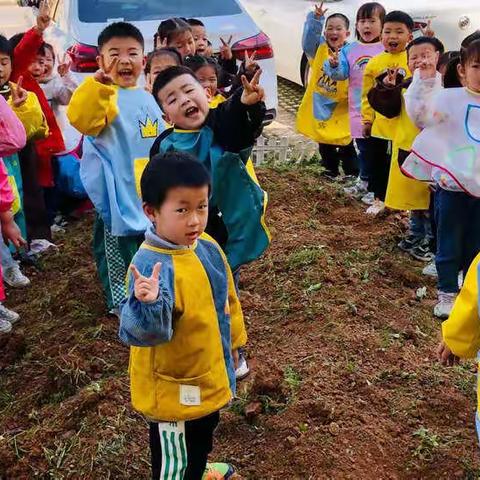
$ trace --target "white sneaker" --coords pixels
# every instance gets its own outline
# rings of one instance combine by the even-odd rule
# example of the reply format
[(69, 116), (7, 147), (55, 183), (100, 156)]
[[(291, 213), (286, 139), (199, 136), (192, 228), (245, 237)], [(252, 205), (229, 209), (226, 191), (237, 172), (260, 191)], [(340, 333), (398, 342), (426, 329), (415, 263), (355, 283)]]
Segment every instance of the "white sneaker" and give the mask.
[(452, 309), (457, 295), (456, 293), (447, 293), (439, 291), (438, 294), (438, 302), (435, 306), (433, 312), (435, 317), (442, 319), (448, 319), (450, 315)]
[(366, 205), (372, 205), (374, 202), (374, 194), (373, 192), (369, 192), (361, 198), (361, 202), (365, 204)]
[(10, 310), (3, 305), (3, 303), (0, 303), (0, 321), (3, 320), (8, 322), (12, 324), (19, 320), (20, 316), (19, 314), (11, 310)]
[(10, 267), (3, 269), (3, 279), (5, 283), (12, 287), (24, 287), (30, 285), (30, 280), (24, 275), (23, 275), (17, 262)]
[(381, 213), (385, 210), (385, 204), (381, 200), (375, 199), (373, 203), (366, 211), (366, 215), (376, 216)]
[(422, 274), (428, 276), (436, 278), (438, 277), (437, 268), (436, 270), (436, 265), (435, 261), (434, 261), (430, 263), (422, 270)]
[(250, 372), (250, 370), (246, 361), (245, 357), (242, 352), (241, 354), (240, 352), (239, 359), (238, 368), (236, 369), (235, 374), (236, 380), (241, 380), (247, 377)]
[(11, 332), (12, 328), (12, 323), (7, 320), (1, 319), (0, 317), (0, 333), (7, 333)]
[(368, 184), (366, 181), (362, 180), (358, 177), (356, 181), (352, 186), (344, 188), (344, 192), (349, 195), (356, 196), (354, 197), (360, 196), (364, 197), (363, 196), (368, 193), (368, 189), (367, 188)]

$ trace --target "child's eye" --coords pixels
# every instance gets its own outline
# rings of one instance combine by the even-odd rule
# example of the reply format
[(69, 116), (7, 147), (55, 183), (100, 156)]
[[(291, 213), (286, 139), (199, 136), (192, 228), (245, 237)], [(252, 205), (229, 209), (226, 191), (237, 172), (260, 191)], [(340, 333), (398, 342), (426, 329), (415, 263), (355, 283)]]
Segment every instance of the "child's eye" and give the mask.
[(176, 212), (182, 214), (187, 212), (187, 209), (185, 208), (180, 208), (176, 210)]
[(200, 211), (201, 210), (206, 210), (204, 209), (208, 208), (208, 205), (207, 204), (203, 204), (199, 206)]

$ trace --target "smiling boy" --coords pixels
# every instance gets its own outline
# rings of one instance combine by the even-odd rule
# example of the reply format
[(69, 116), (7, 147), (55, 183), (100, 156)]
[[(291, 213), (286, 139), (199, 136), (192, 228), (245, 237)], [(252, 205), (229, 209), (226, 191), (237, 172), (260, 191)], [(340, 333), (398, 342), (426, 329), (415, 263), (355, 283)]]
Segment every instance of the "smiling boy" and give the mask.
[(137, 82), (145, 67), (143, 35), (134, 25), (119, 21), (106, 27), (98, 38), (99, 55), (97, 59), (100, 66), (94, 77), (88, 78), (81, 84), (72, 97), (67, 114), (72, 125), (85, 135), (81, 165), (81, 176), (86, 190), (95, 207), (97, 213), (94, 229), (94, 250), (97, 266), (111, 313), (118, 313), (118, 306), (124, 295), (124, 281), (128, 266), (139, 245), (148, 226), (148, 220), (143, 212), (139, 192), (140, 176), (148, 160), (149, 151), (155, 139), (163, 129), (161, 113), (153, 98), (143, 89), (137, 87)]

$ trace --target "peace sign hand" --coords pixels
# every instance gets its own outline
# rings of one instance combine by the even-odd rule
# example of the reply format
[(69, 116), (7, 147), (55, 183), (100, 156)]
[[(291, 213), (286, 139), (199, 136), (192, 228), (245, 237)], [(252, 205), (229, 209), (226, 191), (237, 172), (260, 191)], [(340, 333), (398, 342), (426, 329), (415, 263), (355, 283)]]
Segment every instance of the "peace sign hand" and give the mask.
[(37, 21), (37, 30), (42, 33), (49, 27), (51, 20), (50, 13), (50, 9), (49, 5), (48, 0), (42, 0), (40, 4), (38, 13), (36, 21)]
[(231, 45), (232, 40), (232, 36), (231, 34), (227, 42), (221, 36), (220, 39), (222, 45), (220, 49), (220, 55), (222, 59), (227, 61), (232, 59), (233, 57), (233, 53), (230, 45)]
[(65, 77), (68, 73), (70, 71), (71, 63), (71, 59), (68, 54), (64, 53), (62, 59), (58, 54), (57, 59), (58, 65), (57, 70), (60, 77)]
[(153, 268), (152, 275), (149, 277), (142, 276), (134, 264), (129, 266), (134, 278), (134, 292), (136, 299), (143, 303), (153, 303), (159, 298), (159, 275), (162, 264), (160, 263), (156, 263)]
[(258, 64), (255, 60), (257, 52), (255, 51), (254, 50), (251, 56), (248, 55), (248, 51), (246, 49), (245, 51), (245, 71), (252, 74), (257, 70)]
[(262, 72), (259, 68), (249, 83), (245, 75), (241, 75), (241, 81), (243, 86), (243, 90), (241, 98), (241, 102), (245, 105), (254, 105), (264, 100), (265, 94), (264, 90), (259, 84), (259, 80)]
[(333, 68), (337, 68), (339, 65), (339, 49), (337, 48), (335, 48), (329, 57), (329, 62), (331, 67)]
[(100, 83), (107, 85), (111, 85), (114, 83), (114, 79), (111, 74), (118, 62), (118, 57), (115, 57), (112, 61), (108, 67), (105, 63), (105, 59), (103, 55), (99, 56), (100, 69), (94, 74), (94, 79)]
[(428, 20), (427, 23), (426, 27), (421, 27), (421, 29), (422, 35), (428, 37), (432, 38), (435, 36), (435, 32), (434, 31), (431, 27), (431, 20)]
[(323, 8), (324, 2), (321, 2), (320, 5), (315, 5), (315, 11), (314, 9), (315, 16), (318, 20), (319, 19), (325, 16), (325, 15), (328, 10), (328, 8)]
[(398, 66), (393, 68), (389, 68), (387, 71), (387, 74), (383, 80), (384, 85), (390, 87), (395, 87), (397, 82), (397, 77), (399, 70)]
[(22, 88), (23, 78), (21, 75), (18, 80), (17, 85), (11, 84), (12, 107), (17, 108), (22, 106), (27, 100), (28, 96), (28, 92)]

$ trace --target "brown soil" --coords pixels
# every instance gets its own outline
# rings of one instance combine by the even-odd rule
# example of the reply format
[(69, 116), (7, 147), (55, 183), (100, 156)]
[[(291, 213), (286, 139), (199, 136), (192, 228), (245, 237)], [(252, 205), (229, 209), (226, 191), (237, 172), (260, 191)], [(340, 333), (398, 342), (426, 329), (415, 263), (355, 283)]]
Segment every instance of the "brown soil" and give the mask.
[[(403, 218), (392, 215), (377, 220), (365, 217), (362, 206), (345, 198), (338, 187), (319, 180), (315, 169), (294, 170), (286, 169), (259, 172), (264, 186), (270, 193), (269, 221), (275, 242), (263, 259), (242, 271), (242, 300), (249, 331), (249, 353), (252, 375), (239, 386), (238, 399), (223, 413), (213, 458), (233, 462), (244, 479), (475, 479), (480, 475), (474, 420), (475, 404), (475, 368), (471, 363), (448, 370), (435, 363), (434, 350), (439, 338), (440, 324), (430, 317), (436, 285), (420, 275), (421, 266), (397, 251), (394, 244), (402, 233)], [(70, 227), (66, 236), (59, 238), (60, 252), (45, 259), (42, 272), (28, 271), (33, 284), (28, 290), (11, 291), (8, 303), (23, 316), (13, 335), (0, 337), (0, 479), (132, 479), (149, 478), (147, 423), (130, 408), (127, 374), (128, 351), (117, 339), (117, 321), (106, 316), (90, 252), (90, 218)], [(415, 289), (427, 285), (427, 300), (416, 300)]]

